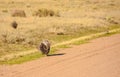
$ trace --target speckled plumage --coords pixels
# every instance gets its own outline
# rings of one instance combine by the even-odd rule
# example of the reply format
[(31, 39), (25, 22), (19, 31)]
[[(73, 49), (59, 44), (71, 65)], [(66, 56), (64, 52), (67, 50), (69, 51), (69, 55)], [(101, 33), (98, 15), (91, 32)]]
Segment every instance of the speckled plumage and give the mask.
[(42, 54), (48, 55), (50, 50), (50, 42), (47, 40), (43, 40), (40, 44), (39, 49), (40, 47), (40, 51), (42, 52)]

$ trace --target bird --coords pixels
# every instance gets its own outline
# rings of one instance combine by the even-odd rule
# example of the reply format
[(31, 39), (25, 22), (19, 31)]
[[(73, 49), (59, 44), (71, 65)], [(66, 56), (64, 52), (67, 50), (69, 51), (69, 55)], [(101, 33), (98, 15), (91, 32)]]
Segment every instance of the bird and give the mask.
[(50, 51), (50, 42), (48, 40), (44, 40), (40, 43), (39, 48), (40, 52), (41, 51), (44, 56), (44, 53), (47, 57)]

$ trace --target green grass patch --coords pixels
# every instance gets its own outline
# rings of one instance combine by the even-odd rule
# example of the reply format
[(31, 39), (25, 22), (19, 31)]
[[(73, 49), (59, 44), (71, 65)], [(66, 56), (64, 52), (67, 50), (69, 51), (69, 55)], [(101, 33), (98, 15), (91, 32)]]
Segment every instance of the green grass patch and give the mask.
[(39, 53), (34, 53), (32, 54), (31, 54), (23, 56), (9, 60), (4, 61), (0, 61), (0, 64), (11, 64), (9, 65), (14, 64), (19, 64), (24, 62), (33, 60), (37, 59), (41, 57), (42, 57), (44, 56)]
[[(28, 55), (20, 56), (16, 58), (9, 60), (0, 61), (0, 64), (9, 64), (7, 65), (19, 64), (29, 61), (38, 59), (39, 58), (46, 56), (47, 55), (42, 55), (40, 51), (33, 53)], [(52, 48), (49, 54), (54, 54), (56, 50), (57, 52), (58, 48), (57, 47), (53, 47), (55, 48)]]
[(57, 46), (58, 50), (60, 48), (64, 49), (62, 48), (70, 48), (70, 45), (66, 44), (67, 45), (63, 45)]
[(78, 45), (82, 44), (89, 43), (89, 40), (88, 39), (84, 39), (86, 40), (82, 40), (71, 43), (74, 45)]

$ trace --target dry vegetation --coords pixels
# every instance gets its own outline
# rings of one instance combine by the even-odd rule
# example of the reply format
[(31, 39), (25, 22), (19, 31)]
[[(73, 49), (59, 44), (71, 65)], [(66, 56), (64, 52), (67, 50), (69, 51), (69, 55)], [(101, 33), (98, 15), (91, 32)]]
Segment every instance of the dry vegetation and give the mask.
[[(14, 53), (19, 52), (33, 48), (36, 48), (39, 43), (42, 39), (47, 39), (51, 41), (53, 45), (54, 44), (67, 40), (89, 34), (98, 32), (107, 31), (108, 29), (119, 28), (120, 26), (120, 0), (72, 0), (24, 0), (1, 0), (0, 3), (0, 56), (5, 55), (9, 53)], [(16, 21), (18, 25), (16, 29), (12, 28), (11, 25), (12, 21)]]

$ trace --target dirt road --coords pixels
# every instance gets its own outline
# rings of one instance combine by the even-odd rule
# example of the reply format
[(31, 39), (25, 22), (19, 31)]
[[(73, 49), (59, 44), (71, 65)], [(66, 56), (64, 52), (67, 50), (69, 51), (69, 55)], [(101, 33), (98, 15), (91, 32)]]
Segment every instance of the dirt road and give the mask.
[(109, 37), (105, 37), (99, 38), (94, 40), (89, 43), (78, 46), (73, 46), (72, 48), (68, 48), (63, 50), (58, 51), (57, 53), (50, 56), (46, 57), (40, 59), (25, 63), (17, 65), (8, 66), (2, 65), (4, 66), (0, 66), (0, 77), (120, 77), (120, 34), (116, 34)]

